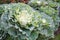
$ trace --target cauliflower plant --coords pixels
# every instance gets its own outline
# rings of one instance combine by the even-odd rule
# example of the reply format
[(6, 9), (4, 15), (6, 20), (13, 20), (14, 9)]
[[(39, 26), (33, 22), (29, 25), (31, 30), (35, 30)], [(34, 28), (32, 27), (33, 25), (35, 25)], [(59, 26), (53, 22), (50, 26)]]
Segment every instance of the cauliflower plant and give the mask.
[[(8, 33), (6, 34), (9, 34), (11, 38), (9, 39), (16, 40), (37, 40), (37, 39), (40, 33), (40, 38), (43, 38), (42, 36), (44, 36), (45, 39), (44, 40), (46, 40), (46, 39), (49, 40), (50, 38), (54, 38), (54, 32), (56, 29), (55, 30), (56, 26), (55, 28), (55, 23), (52, 17), (43, 12), (38, 11), (34, 9), (30, 6), (26, 4), (22, 3), (14, 3), (10, 4), (5, 4), (0, 6), (0, 10), (3, 10), (4, 8), (4, 11), (1, 11), (2, 15), (1, 13), (0, 22), (0, 28), (6, 32)], [(2, 7), (3, 9), (1, 9)], [(43, 39), (41, 39), (41, 40), (42, 40)]]

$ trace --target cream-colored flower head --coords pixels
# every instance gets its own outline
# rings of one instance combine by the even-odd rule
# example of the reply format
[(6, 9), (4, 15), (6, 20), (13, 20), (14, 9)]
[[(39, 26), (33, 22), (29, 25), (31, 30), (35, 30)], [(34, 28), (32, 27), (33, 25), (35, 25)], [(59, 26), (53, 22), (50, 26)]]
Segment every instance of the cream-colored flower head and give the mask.
[(29, 14), (27, 10), (22, 10), (18, 16), (17, 14), (17, 20), (18, 20), (20, 24), (25, 26), (26, 24), (30, 24), (32, 20), (32, 14)]
[(42, 23), (45, 24), (46, 23), (46, 19), (42, 19)]
[(40, 5), (41, 5), (41, 1), (37, 1), (37, 4)]

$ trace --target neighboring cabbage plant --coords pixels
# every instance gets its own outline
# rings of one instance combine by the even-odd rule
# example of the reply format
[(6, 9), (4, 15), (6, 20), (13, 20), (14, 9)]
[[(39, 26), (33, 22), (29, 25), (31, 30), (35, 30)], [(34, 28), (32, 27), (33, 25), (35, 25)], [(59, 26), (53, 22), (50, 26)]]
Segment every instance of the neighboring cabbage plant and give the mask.
[(59, 13), (58, 8), (59, 10), (60, 2), (56, 2), (59, 0), (30, 0), (30, 2), (28, 4), (36, 10), (40, 11), (38, 12), (43, 12), (51, 17), (52, 17), (53, 20), (56, 27), (56, 30), (59, 25), (60, 20)]
[[(55, 28), (55, 23), (52, 17), (51, 17), (43, 12), (39, 12), (36, 10), (35, 10), (28, 5), (21, 3), (15, 3), (11, 4), (6, 4), (0, 5), (0, 11), (1, 9), (0, 15), (1, 13), (0, 20), (0, 28), (8, 33), (11, 37), (10, 39), (15, 40), (37, 40), (37, 39), (40, 33), (40, 37), (41, 39), (40, 40), (42, 40), (42, 38), (43, 38), (47, 38), (43, 40), (45, 40), (47, 40), (51, 38), (54, 38), (54, 32), (56, 29), (55, 30), (56, 26)], [(42, 36), (43, 36), (44, 37), (42, 37)]]

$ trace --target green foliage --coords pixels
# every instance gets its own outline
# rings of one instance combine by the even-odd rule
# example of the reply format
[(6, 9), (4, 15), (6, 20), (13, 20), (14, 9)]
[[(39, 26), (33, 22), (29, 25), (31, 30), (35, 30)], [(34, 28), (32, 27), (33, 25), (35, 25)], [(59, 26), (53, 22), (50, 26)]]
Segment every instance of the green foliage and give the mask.
[(0, 40), (4, 40), (6, 37), (6, 32), (0, 29)]
[[(43, 12), (52, 18), (55, 26), (56, 31), (59, 25), (60, 19), (58, 15), (59, 15), (58, 11), (59, 13), (58, 8), (60, 5), (60, 4), (59, 0), (30, 0), (30, 2), (28, 4), (36, 10), (40, 12), (40, 13)], [(45, 39), (47, 40), (48, 39), (46, 38), (42, 40), (46, 40)], [(46, 30), (45, 32), (44, 34), (47, 35), (45, 34), (46, 32)], [(40, 40), (39, 37), (38, 39)], [(50, 32), (50, 31), (49, 30), (49, 32)]]
[(56, 35), (58, 36), (55, 36), (55, 38), (51, 40), (60, 40), (60, 34)]
[(58, 10), (59, 5), (60, 7), (60, 3), (58, 2), (56, 2), (52, 0), (35, 0), (37, 1), (33, 0), (34, 1), (31, 0), (28, 4), (32, 7), (40, 12), (43, 12), (51, 17), (52, 17), (53, 21), (55, 22), (55, 26), (59, 27), (57, 26), (59, 26), (58, 23), (59, 21), (60, 23), (60, 19), (58, 15), (59, 15)]
[[(58, 24), (60, 20), (58, 16), (58, 12), (57, 8), (59, 4), (59, 3), (54, 2), (50, 1), (47, 1), (41, 0), (41, 2), (37, 0), (35, 1), (36, 0), (32, 0), (27, 4), (29, 5), (22, 3), (18, 3), (6, 4), (0, 5), (0, 29), (4, 30), (3, 31), (8, 33), (8, 35), (6, 39), (7, 40), (49, 40), (50, 38), (54, 38), (55, 36), (54, 35), (54, 31), (56, 31), (59, 25)], [(52, 3), (49, 3), (50, 2)]]

